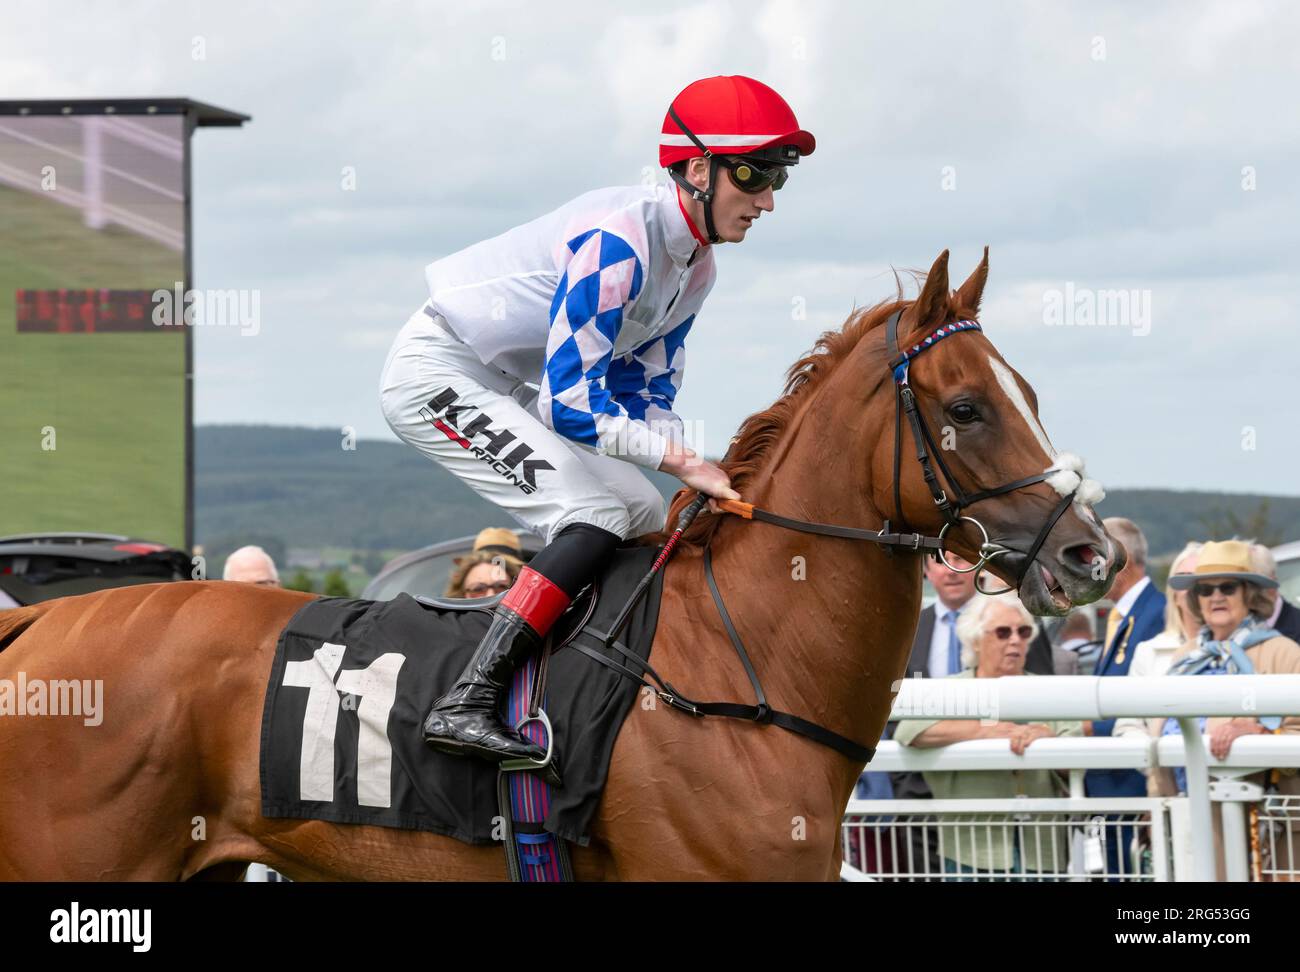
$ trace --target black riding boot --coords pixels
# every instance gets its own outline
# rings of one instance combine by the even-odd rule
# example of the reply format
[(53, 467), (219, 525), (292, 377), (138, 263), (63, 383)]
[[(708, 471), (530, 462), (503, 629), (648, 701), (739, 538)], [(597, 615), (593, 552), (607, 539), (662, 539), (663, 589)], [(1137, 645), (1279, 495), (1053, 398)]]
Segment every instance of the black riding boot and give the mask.
[(545, 758), (545, 750), (502, 722), (502, 693), (506, 691), (515, 669), (540, 647), (542, 640), (579, 590), (603, 570), (621, 539), (614, 533), (582, 522), (565, 528), (523, 568), (517, 580), (498, 605), (486, 635), (451, 691), (435, 702), (423, 725), (424, 741), (437, 750), (457, 755), (474, 755), (495, 761), (525, 757), (539, 762)]
[(453, 755), (477, 755), (493, 760), (525, 758), (541, 761), (545, 756), (545, 750), (502, 722), (501, 711), (502, 692), (506, 690), (516, 668), (538, 649), (542, 639), (519, 614), (507, 607), (497, 606), (486, 635), (450, 692), (435, 702), (424, 723), (424, 740), (434, 748)]

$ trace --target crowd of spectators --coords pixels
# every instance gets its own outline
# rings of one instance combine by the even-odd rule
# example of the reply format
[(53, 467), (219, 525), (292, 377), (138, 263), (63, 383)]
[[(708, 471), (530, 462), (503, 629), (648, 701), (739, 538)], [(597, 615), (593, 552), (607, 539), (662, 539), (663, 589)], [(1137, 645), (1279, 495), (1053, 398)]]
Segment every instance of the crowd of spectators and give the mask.
[[(1239, 540), (1188, 544), (1173, 560), (1164, 592), (1149, 576), (1147, 540), (1134, 522), (1114, 516), (1103, 521), (1108, 532), (1124, 545), (1128, 560), (1107, 594), (1112, 603), (1098, 639), (1092, 609), (1075, 609), (1049, 638), (1012, 593), (990, 597), (976, 592), (972, 574), (950, 570), (941, 563), (928, 560), (924, 571), (935, 593), (935, 602), (922, 610), (906, 670), (907, 677), (990, 678), (1006, 675), (1092, 674), (1103, 677), (1300, 673), (1300, 612), (1278, 590), (1276, 564), (1268, 547)], [(1176, 719), (1154, 718), (1023, 724), (962, 719), (910, 719), (888, 725), (885, 736), (913, 749), (931, 748), (973, 739), (1006, 739), (1012, 752), (1022, 753), (1038, 739), (1066, 735), (1159, 737), (1180, 731)], [(864, 772), (856, 793), (860, 799), (1001, 798), (1067, 795), (1064, 776), (1052, 771), (945, 771), (917, 773)], [(940, 855), (934, 829), (909, 828), (912, 860), (941, 860), (944, 871), (976, 877), (989, 871), (1025, 873), (1060, 870), (1068, 839), (1041, 839), (1021, 847), (1012, 828), (987, 828), (977, 841), (946, 840)], [(1090, 798), (1168, 796), (1187, 792), (1183, 771), (1158, 768), (1149, 773), (1132, 769), (1096, 769), (1085, 773), (1085, 792)], [(1199, 720), (1214, 758), (1225, 758), (1238, 737), (1268, 733), (1300, 733), (1300, 717), (1243, 716)], [(1107, 873), (1133, 873), (1133, 825), (1113, 816), (1106, 818), (1113, 837), (1104, 843)], [(1300, 794), (1300, 778), (1292, 768), (1260, 773), (1253, 781), (1282, 794)], [(1300, 832), (1283, 839), (1300, 848)], [(1219, 871), (1224, 874), (1220, 833)]]

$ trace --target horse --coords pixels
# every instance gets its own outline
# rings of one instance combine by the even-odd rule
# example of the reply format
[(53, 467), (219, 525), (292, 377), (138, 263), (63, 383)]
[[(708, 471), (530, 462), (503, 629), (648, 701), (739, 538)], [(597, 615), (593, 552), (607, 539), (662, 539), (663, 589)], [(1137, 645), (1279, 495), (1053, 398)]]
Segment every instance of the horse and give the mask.
[[(0, 679), (101, 680), (107, 697), (102, 722), (38, 716), (5, 719), (0, 741), (0, 878), (51, 880), (237, 880), (250, 861), (265, 864), (296, 880), (501, 880), (506, 874), (502, 848), (473, 846), (425, 832), (261, 816), (258, 731), (277, 635), (310, 595), (235, 583), (194, 581), (107, 590), (0, 613)], [(699, 698), (746, 698), (748, 683), (706, 584), (703, 559), (707, 547), (721, 594), (771, 703), (869, 747), (879, 739), (903, 674), (920, 607), (922, 558), (929, 552), (782, 529), (719, 511), (700, 516), (686, 529), (666, 567), (651, 662), (663, 677)], [(577, 880), (834, 880), (839, 876), (841, 819), (864, 762), (772, 725), (687, 716), (641, 691), (621, 727), (588, 846), (572, 848)], [(988, 249), (976, 270), (955, 292), (949, 289), (946, 250), (935, 261), (915, 300), (898, 297), (853, 313), (789, 369), (781, 397), (743, 423), (723, 465), (746, 502), (792, 517), (878, 529), (892, 516), (919, 533), (945, 530), (940, 501), (912, 453), (897, 407), (897, 364), (888, 337), (905, 347), (950, 323), (976, 320), (988, 270)], [(961, 493), (957, 480), (984, 490), (977, 524), (963, 520), (947, 532), (944, 546), (1014, 587), (1035, 614), (1058, 614), (1102, 596), (1125, 558), (1083, 495), (1072, 491), (1038, 418), (1035, 393), (978, 329), (936, 343), (910, 362), (909, 380), (921, 418), (956, 442), (943, 456), (947, 492)], [(672, 500), (668, 522), (693, 498), (684, 489)], [(981, 527), (1004, 555), (988, 559)], [(661, 544), (668, 532), (638, 539)]]

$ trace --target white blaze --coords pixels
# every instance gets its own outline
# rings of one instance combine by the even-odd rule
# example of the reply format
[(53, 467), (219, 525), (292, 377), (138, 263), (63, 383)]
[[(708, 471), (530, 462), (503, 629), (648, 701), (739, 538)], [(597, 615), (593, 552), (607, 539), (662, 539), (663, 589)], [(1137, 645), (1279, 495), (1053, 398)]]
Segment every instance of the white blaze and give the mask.
[(990, 355), (988, 360), (999, 385), (1013, 405), (1020, 414), (1042, 448), (1049, 458), (1055, 460), (1057, 455), (1029, 405), (1018, 383), (1009, 369)]
[(1099, 482), (1086, 477), (1085, 466), (1082, 458), (1072, 453), (1057, 453), (1050, 443), (1044, 431), (1034, 415), (1019, 385), (1008, 368), (990, 355), (989, 363), (999, 385), (1019, 413), (1042, 448), (1053, 461), (1048, 469), (1046, 483), (1062, 497), (1074, 492), (1075, 503), (1086, 507), (1100, 502), (1104, 497), (1104, 491)]

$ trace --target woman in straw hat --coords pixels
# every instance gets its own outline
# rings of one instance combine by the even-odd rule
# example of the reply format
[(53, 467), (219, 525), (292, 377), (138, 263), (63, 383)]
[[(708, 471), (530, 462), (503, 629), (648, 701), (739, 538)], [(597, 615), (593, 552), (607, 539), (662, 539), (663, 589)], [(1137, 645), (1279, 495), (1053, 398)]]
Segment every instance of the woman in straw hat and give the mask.
[[(1249, 544), (1234, 540), (1204, 543), (1192, 572), (1171, 576), (1170, 585), (1176, 590), (1188, 590), (1187, 603), (1191, 617), (1201, 626), (1195, 637), (1188, 640), (1175, 656), (1168, 674), (1177, 676), (1231, 674), (1300, 674), (1300, 645), (1268, 626), (1275, 604), (1267, 591), (1277, 587), (1279, 582), (1252, 569)], [(1277, 733), (1300, 734), (1300, 716), (1241, 716), (1200, 718), (1201, 730), (1209, 735), (1209, 750), (1216, 760), (1227, 757), (1234, 740), (1243, 735)], [(1280, 793), (1300, 794), (1300, 780), (1293, 769), (1268, 771), (1251, 779), (1263, 785), (1272, 777)], [(1185, 770), (1176, 767), (1171, 777), (1167, 770), (1160, 773), (1162, 796), (1186, 790)], [(1219, 875), (1223, 875), (1221, 824), (1216, 813), (1215, 823)], [(1177, 720), (1168, 719), (1162, 730), (1167, 735), (1179, 733)]]
[(444, 596), (458, 598), (474, 598), (491, 596), (508, 590), (517, 578), (524, 564), (522, 549), (515, 532), (504, 528), (485, 528), (477, 536), (471, 553), (452, 559), (454, 564)]

